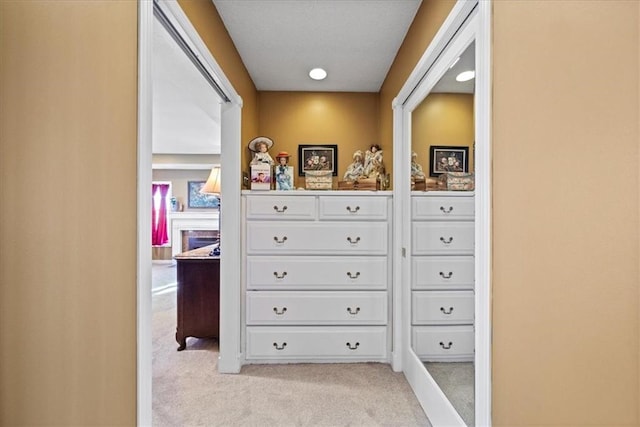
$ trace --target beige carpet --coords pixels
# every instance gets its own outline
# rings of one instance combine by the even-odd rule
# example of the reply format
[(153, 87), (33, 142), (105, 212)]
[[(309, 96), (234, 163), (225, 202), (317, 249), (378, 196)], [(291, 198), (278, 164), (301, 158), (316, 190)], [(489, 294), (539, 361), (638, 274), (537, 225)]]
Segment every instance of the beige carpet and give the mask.
[(394, 373), (389, 365), (372, 363), (358, 364), (321, 364), (253, 365), (244, 366), (239, 375), (218, 374), (217, 369), (218, 348), (215, 340), (187, 339), (187, 350), (178, 353), (174, 336), (176, 323), (175, 302), (175, 267), (168, 264), (154, 264), (153, 331), (153, 426), (393, 426), (430, 426), (428, 421), (402, 373)]

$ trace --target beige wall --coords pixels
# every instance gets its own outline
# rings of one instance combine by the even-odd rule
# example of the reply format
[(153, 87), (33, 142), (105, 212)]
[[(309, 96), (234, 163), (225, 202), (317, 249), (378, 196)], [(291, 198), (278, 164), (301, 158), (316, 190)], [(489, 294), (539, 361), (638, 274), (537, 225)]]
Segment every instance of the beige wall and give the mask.
[(469, 171), (473, 172), (473, 149), (475, 137), (474, 120), (474, 96), (470, 94), (433, 93), (428, 95), (418, 107), (412, 112), (412, 126), (411, 133), (412, 149), (417, 155), (418, 163), (423, 166), (423, 171), (428, 175), (430, 160), (430, 146), (466, 146), (469, 150)]
[(639, 426), (639, 334), (638, 167), (639, 3), (634, 1), (530, 1), (494, 3), (493, 132), (493, 418), (496, 426), (566, 425)]
[(88, 1), (1, 1), (0, 10), (0, 228), (0, 425), (135, 425), (136, 416), (136, 194), (137, 2)]
[[(259, 124), (260, 133), (273, 139), (275, 144), (270, 152), (273, 158), (280, 151), (284, 150), (291, 154), (289, 165), (294, 166), (295, 185), (304, 187), (304, 177), (298, 177), (298, 144), (338, 144), (338, 176), (333, 179), (333, 186), (337, 189), (337, 181), (341, 179), (352, 160), (352, 155), (356, 149), (366, 151), (372, 143), (380, 143), (378, 139), (378, 93), (310, 92), (269, 92), (261, 91), (258, 98)], [(381, 144), (385, 154), (385, 164), (388, 164), (386, 156), (392, 149), (390, 142)]]

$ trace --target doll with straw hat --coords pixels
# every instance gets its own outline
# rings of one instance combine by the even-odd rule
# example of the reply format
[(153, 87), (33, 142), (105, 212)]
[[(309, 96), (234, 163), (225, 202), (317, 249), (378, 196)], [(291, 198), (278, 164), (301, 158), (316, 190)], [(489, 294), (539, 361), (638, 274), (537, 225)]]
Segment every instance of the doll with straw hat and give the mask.
[(275, 163), (267, 151), (273, 146), (273, 140), (267, 137), (260, 136), (255, 138), (249, 142), (248, 148), (253, 152), (254, 152), (254, 156), (250, 164), (251, 165), (263, 164), (265, 163), (273, 166)]

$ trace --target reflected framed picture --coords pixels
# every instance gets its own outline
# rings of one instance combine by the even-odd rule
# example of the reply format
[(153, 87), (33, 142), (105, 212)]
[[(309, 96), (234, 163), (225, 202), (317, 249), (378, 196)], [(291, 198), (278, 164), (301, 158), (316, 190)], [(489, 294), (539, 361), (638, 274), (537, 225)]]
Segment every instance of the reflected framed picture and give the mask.
[(333, 176), (337, 176), (337, 172), (338, 152), (337, 145), (298, 145), (298, 172), (299, 176), (305, 176), (306, 171), (331, 171)]
[(469, 163), (468, 159), (469, 147), (465, 146), (430, 146), (430, 158), (429, 175), (432, 177), (436, 177), (445, 172), (468, 172), (469, 168)]
[(206, 181), (188, 181), (188, 202), (187, 207), (190, 209), (197, 209), (201, 208), (210, 209), (215, 209), (219, 208), (219, 199), (214, 195), (210, 194), (206, 194), (200, 193), (201, 188), (203, 187)]

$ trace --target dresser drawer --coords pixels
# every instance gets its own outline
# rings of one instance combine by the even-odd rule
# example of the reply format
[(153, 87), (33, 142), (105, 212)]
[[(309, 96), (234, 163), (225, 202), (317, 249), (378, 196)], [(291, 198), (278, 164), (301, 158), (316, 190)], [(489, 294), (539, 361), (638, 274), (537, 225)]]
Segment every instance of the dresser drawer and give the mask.
[(473, 289), (475, 284), (474, 275), (474, 256), (431, 256), (427, 257), (412, 257), (412, 289)]
[(387, 321), (387, 295), (385, 291), (370, 292), (302, 291), (248, 291), (247, 296), (247, 325), (276, 325), (281, 324), (316, 325), (347, 325), (351, 324), (368, 325), (385, 325)]
[(273, 360), (297, 359), (306, 360), (333, 358), (338, 359), (383, 360), (387, 358), (386, 337), (386, 326), (350, 327), (309, 327), (301, 326), (295, 327), (281, 326), (247, 326), (246, 360), (256, 359)]
[(308, 256), (247, 256), (247, 289), (279, 290), (312, 289), (322, 289), (357, 290), (362, 289), (383, 290), (387, 288), (387, 258), (383, 256), (350, 256), (336, 257), (324, 256), (320, 257)]
[(422, 361), (474, 361), (474, 331), (472, 326), (413, 326), (413, 349)]
[(412, 227), (412, 245), (413, 255), (436, 255), (440, 254), (463, 255), (472, 255), (474, 252), (474, 235), (475, 231), (473, 222), (450, 222), (435, 221), (431, 222), (413, 222)]
[(412, 324), (417, 325), (458, 324), (474, 324), (474, 291), (412, 291)]
[(281, 196), (279, 195), (266, 197), (262, 196), (247, 196), (246, 201), (246, 219), (277, 219), (300, 220), (316, 220), (316, 198), (313, 196)]
[(340, 254), (365, 255), (387, 255), (387, 222), (368, 222), (358, 223), (340, 222), (322, 223), (247, 221), (247, 254), (287, 254), (304, 255), (317, 254), (336, 255)]
[(412, 220), (474, 220), (475, 212), (475, 206), (474, 197), (470, 195), (468, 196), (430, 196), (426, 197), (412, 196)]
[(387, 197), (333, 197), (329, 196), (327, 197), (321, 197), (319, 201), (320, 210), (319, 217), (322, 220), (387, 220)]

